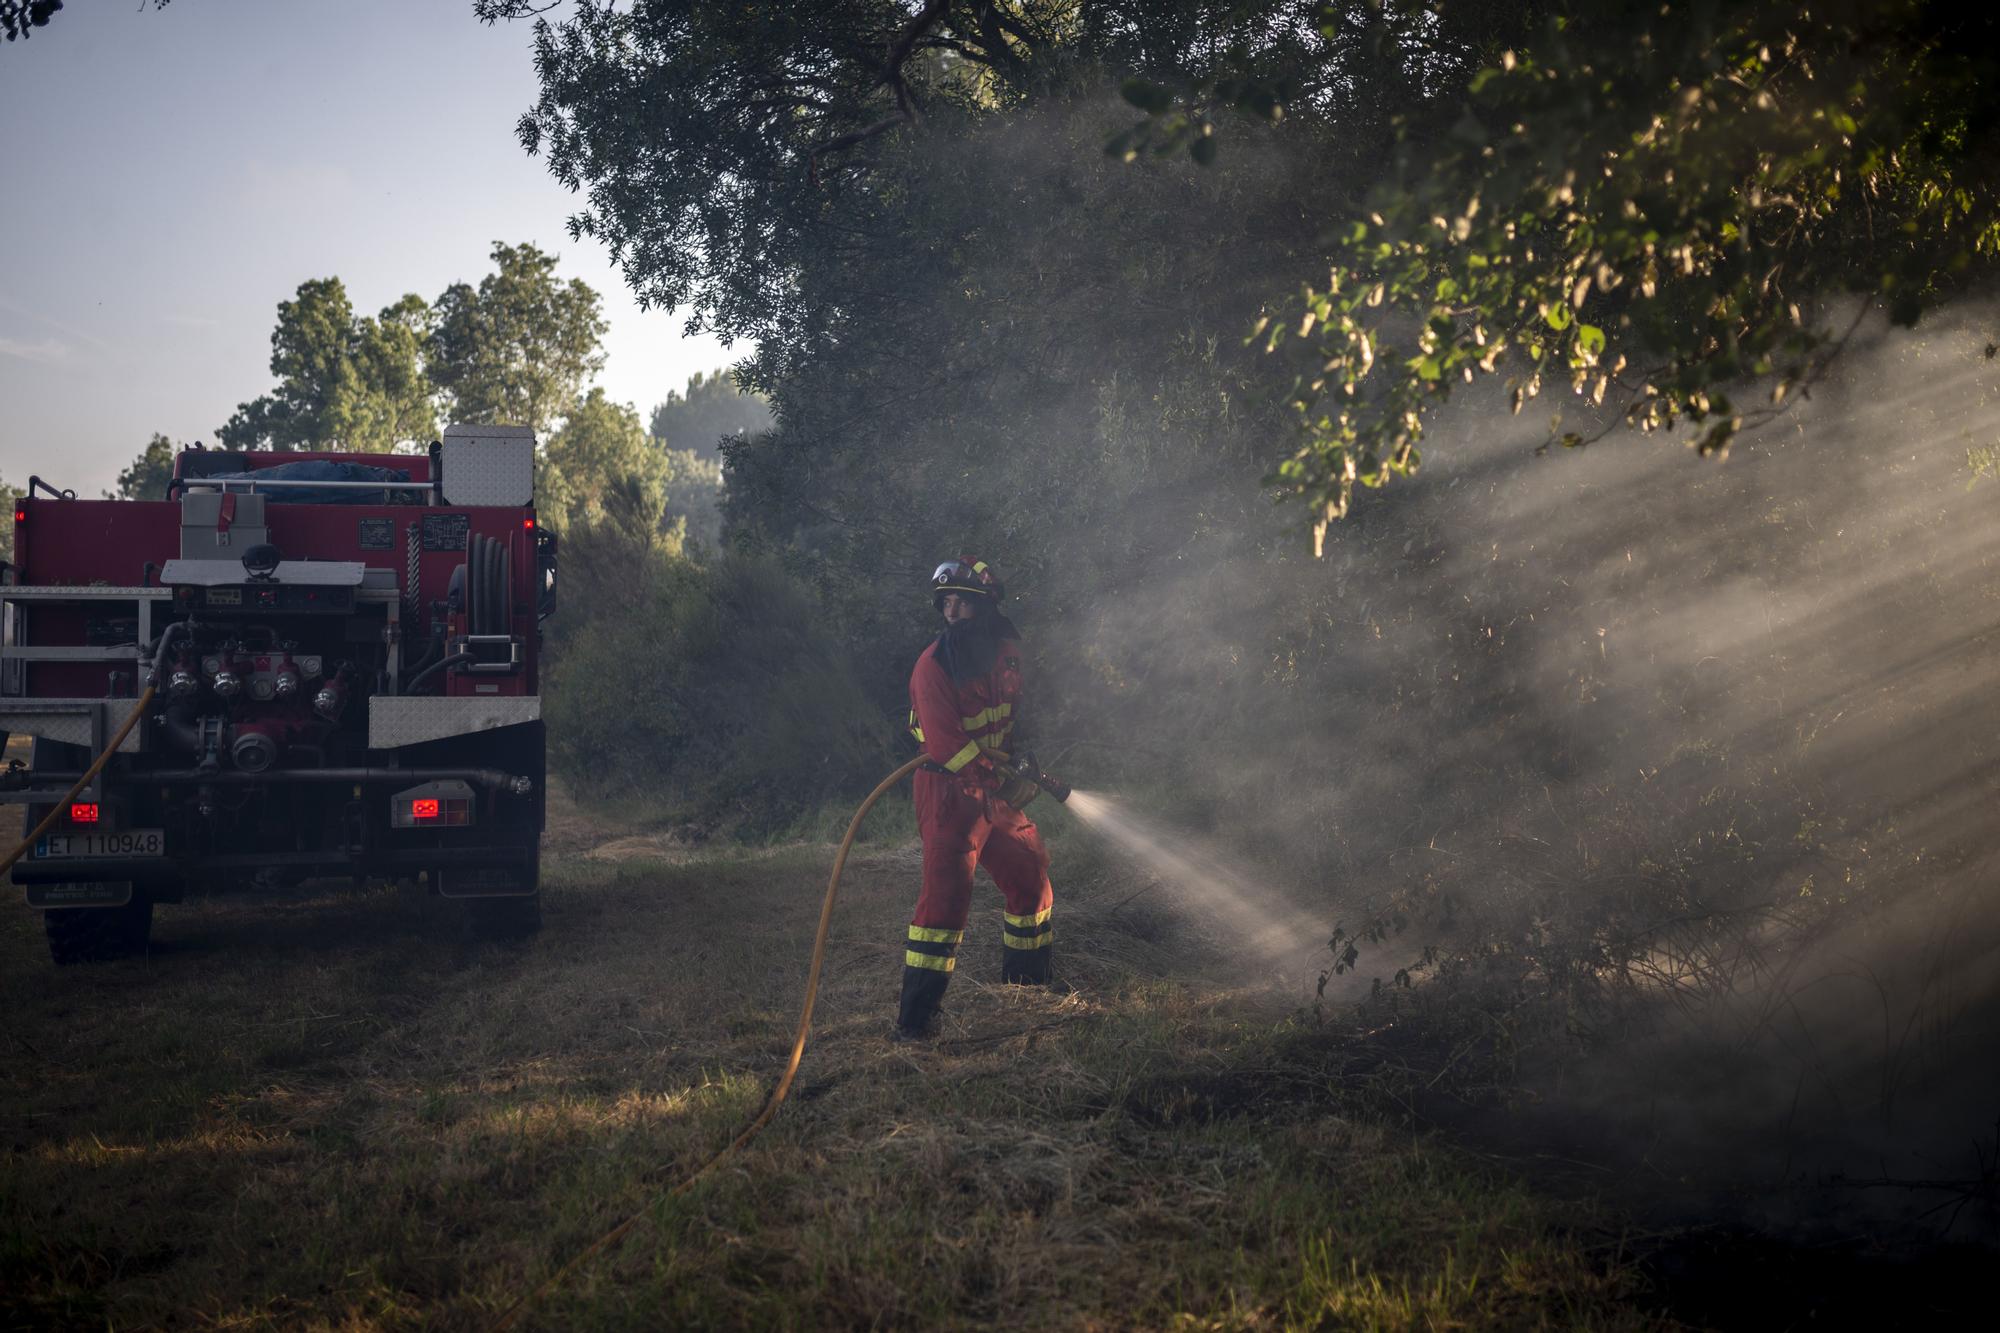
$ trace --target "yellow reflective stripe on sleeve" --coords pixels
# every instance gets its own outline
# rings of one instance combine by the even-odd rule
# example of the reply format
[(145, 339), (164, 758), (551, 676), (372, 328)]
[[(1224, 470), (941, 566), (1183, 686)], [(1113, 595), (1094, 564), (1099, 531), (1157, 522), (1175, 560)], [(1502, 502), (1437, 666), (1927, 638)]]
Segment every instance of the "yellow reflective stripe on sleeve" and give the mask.
[(1020, 916), (1003, 912), (1003, 918), (1008, 925), (1020, 928), (1028, 928), (1038, 926), (1051, 919), (1052, 913), (1052, 907), (1031, 915)]
[(1044, 928), (1038, 935), (1030, 936), (1010, 934), (1003, 934), (1003, 944), (1009, 948), (1023, 950), (1032, 950), (1052, 944), (1053, 934), (1052, 926)]
[(921, 727), (912, 725), (909, 729), (910, 733), (917, 742), (921, 744), (924, 740), (924, 734)]
[(990, 707), (975, 715), (961, 718), (961, 724), (968, 732), (993, 723), (1011, 718), (1012, 707), (1011, 702)]
[(955, 955), (935, 956), (920, 953), (913, 950), (906, 950), (905, 962), (907, 966), (921, 968), (949, 973), (955, 970)]
[(949, 773), (957, 773), (980, 754), (981, 748), (978, 743), (969, 741), (965, 746), (943, 765)]
[(907, 928), (909, 940), (933, 943), (957, 944), (963, 939), (964, 929), (935, 928), (912, 925)]
[(976, 573), (983, 573), (987, 571), (987, 565), (982, 561), (975, 560), (972, 567)]

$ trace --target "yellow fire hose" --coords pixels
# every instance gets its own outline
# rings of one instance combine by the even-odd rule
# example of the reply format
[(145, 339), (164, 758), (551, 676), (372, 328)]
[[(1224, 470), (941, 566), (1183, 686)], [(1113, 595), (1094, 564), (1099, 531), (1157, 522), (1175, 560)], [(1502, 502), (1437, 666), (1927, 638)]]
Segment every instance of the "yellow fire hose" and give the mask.
[[(666, 1199), (684, 1194), (703, 1176), (748, 1143), (772, 1120), (787, 1094), (800, 1065), (808, 1034), (822, 969), (837, 892), (847, 857), (862, 822), (877, 801), (925, 760), (920, 753), (882, 780), (858, 807), (836, 852), (815, 936), (802, 1007), (789, 1060), (760, 1111), (731, 1142), (659, 1196)], [(497, 1333), (512, 1329), (528, 1307), (595, 1256), (618, 1242), (644, 1218), (644, 1211), (634, 1213), (609, 1230), (507, 1310), (493, 1326)]]
[(0, 876), (9, 871), (37, 840), (52, 827), (78, 795), (95, 779), (122, 744), (144, 713), (154, 694), (154, 687), (148, 686), (138, 698), (131, 712), (106, 747), (79, 779), (48, 813), (0, 863)]

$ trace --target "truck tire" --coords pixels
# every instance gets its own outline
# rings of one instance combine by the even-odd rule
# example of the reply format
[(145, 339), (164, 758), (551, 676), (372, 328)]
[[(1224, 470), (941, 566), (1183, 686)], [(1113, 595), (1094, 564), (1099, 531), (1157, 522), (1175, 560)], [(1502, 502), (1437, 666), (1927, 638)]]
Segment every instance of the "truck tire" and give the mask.
[(153, 913), (152, 898), (136, 890), (130, 903), (113, 907), (50, 908), (43, 912), (45, 933), (53, 962), (59, 966), (116, 960), (144, 952), (149, 944)]

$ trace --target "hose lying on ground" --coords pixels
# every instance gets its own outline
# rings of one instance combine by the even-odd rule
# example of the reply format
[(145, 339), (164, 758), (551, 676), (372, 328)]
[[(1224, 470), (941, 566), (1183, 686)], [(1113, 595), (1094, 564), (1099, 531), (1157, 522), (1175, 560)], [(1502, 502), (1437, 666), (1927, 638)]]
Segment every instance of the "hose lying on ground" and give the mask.
[(0, 876), (9, 871), (34, 843), (53, 826), (79, 794), (97, 777), (143, 715), (154, 694), (154, 687), (148, 686), (137, 699), (131, 712), (103, 751), (62, 798), (56, 802), (49, 812), (0, 863)]
[[(747, 1144), (771, 1121), (785, 1098), (802, 1060), (819, 984), (837, 892), (847, 857), (862, 822), (879, 798), (919, 766), (926, 756), (918, 754), (881, 781), (857, 809), (836, 852), (816, 931), (801, 1012), (789, 1060), (760, 1111), (731, 1142), (659, 1196), (666, 1199), (684, 1194), (705, 1174)], [(626, 1217), (509, 1308), (493, 1326), (497, 1333), (511, 1329), (530, 1304), (543, 1296), (593, 1257), (620, 1241), (645, 1215), (642, 1210)]]

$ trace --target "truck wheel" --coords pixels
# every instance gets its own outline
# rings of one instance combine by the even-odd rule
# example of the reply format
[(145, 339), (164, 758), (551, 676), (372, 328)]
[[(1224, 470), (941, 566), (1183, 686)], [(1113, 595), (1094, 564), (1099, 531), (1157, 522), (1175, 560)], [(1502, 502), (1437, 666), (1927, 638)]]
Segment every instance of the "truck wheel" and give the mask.
[(43, 912), (45, 932), (52, 960), (58, 965), (108, 961), (142, 953), (149, 943), (153, 912), (152, 898), (135, 891), (132, 901), (116, 907), (50, 908)]
[(527, 895), (508, 897), (477, 898), (465, 900), (466, 921), (471, 934), (478, 939), (490, 941), (522, 940), (539, 932), (542, 924), (539, 890)]

